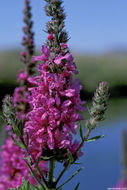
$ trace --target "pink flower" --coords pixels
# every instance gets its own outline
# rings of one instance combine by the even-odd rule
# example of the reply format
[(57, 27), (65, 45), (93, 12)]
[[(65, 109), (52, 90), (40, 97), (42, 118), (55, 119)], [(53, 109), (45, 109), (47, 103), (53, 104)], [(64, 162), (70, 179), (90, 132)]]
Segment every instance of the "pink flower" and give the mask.
[[(23, 175), (26, 179), (30, 170), (26, 167), (25, 163), (22, 158), (24, 157), (24, 153), (18, 146), (14, 144), (10, 137), (8, 137), (6, 141), (6, 144), (2, 146), (1, 159), (1, 169), (2, 177), (0, 177), (0, 184), (5, 185), (5, 187), (10, 188), (17, 187), (21, 185), (22, 181), (22, 177)], [(3, 188), (3, 190), (6, 189), (6, 188)]]
[(42, 55), (40, 56), (33, 56), (32, 60), (33, 62), (42, 61), (46, 61), (50, 55), (50, 51), (48, 47), (46, 46), (42, 46), (42, 50), (41, 48), (42, 52)]
[(68, 89), (64, 91), (63, 95), (67, 96), (68, 97), (73, 97), (75, 94), (75, 89)]
[[(76, 139), (70, 148), (69, 148), (72, 154), (74, 154), (78, 147), (79, 147), (80, 143), (80, 141), (79, 143)], [(78, 154), (79, 157), (83, 155), (83, 152), (80, 151)]]
[(53, 33), (50, 33), (48, 36), (48, 40), (53, 40), (54, 38)]
[(68, 53), (64, 56), (63, 56), (60, 54), (58, 55), (54, 61), (57, 65), (61, 64), (61, 61), (65, 59), (66, 60), (70, 63), (74, 62), (73, 61), (73, 58), (71, 54), (69, 53)]
[[(53, 60), (59, 65), (64, 58), (66, 61), (64, 70), (59, 73), (51, 72), (47, 67), (39, 66), (39, 70), (41, 69), (40, 76), (33, 77), (29, 78), (29, 82), (31, 81), (33, 87), (30, 88), (31, 95), (29, 99), (29, 103), (31, 107), (30, 111), (27, 115), (27, 121), (25, 124), (24, 132), (29, 134), (30, 139), (29, 140), (29, 151), (33, 162), (37, 162), (36, 161), (39, 155), (43, 155), (43, 151), (47, 149), (51, 150), (55, 148), (61, 149), (63, 148), (67, 148), (74, 152), (76, 151), (77, 143), (73, 141), (72, 134), (76, 134), (77, 127), (77, 122), (81, 120), (82, 118), (78, 112), (77, 114), (77, 110), (83, 110), (85, 109), (81, 106), (85, 103), (81, 101), (80, 96), (81, 85), (79, 84), (77, 79), (73, 84), (72, 77), (72, 72), (76, 72), (76, 68), (73, 62), (72, 54), (68, 53), (63, 56), (60, 53), (55, 59), (53, 58), (52, 62), (52, 69), (53, 67)], [(45, 65), (49, 61), (48, 57), (44, 64)], [(63, 75), (66, 70), (67, 74)]]
[(21, 52), (21, 54), (20, 55), (24, 57), (26, 57), (27, 53), (28, 52)]
[(64, 43), (62, 43), (61, 47), (65, 49), (68, 48), (68, 45)]
[[(0, 189), (2, 190), (6, 190), (9, 188), (17, 188), (17, 187), (22, 185), (22, 177), (24, 177), (24, 179), (29, 181), (31, 184), (35, 185), (36, 183), (34, 179), (31, 175), (29, 169), (23, 159), (26, 155), (26, 153), (14, 143), (10, 137), (8, 137), (6, 141), (5, 145), (2, 146), (1, 159), (0, 163), (1, 167), (0, 180)], [(40, 162), (40, 168), (44, 175), (45, 173), (46, 175), (47, 168), (45, 162)], [(40, 177), (39, 174), (38, 177)]]
[(18, 80), (25, 80), (29, 77), (28, 76), (27, 72), (23, 72), (23, 70), (19, 70), (18, 74), (17, 78), (18, 76)]
[(123, 178), (125, 179), (120, 180), (116, 187), (117, 188), (121, 189), (122, 190), (123, 188), (127, 188), (127, 178)]

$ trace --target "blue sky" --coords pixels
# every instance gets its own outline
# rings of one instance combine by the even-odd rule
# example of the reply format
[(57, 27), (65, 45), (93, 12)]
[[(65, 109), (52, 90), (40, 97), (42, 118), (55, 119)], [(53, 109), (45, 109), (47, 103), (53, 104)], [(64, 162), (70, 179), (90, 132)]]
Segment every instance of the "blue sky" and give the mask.
[[(87, 52), (102, 52), (112, 48), (119, 47), (127, 47), (127, 0), (64, 0), (65, 11), (67, 15), (66, 24), (66, 28), (71, 38), (69, 44), (72, 49), (76, 51)], [(21, 47), (20, 43), (22, 36), (22, 28), (23, 24), (22, 19), (23, 14), (22, 13), (24, 2), (24, 0), (0, 0), (0, 19), (0, 36), (0, 50)], [(46, 34), (41, 29), (45, 29), (45, 24), (49, 18), (45, 16), (44, 10), (43, 8), (45, 4), (45, 0), (31, 0), (33, 8), (33, 19), (35, 23), (33, 29), (36, 35), (35, 40), (37, 48), (40, 48), (41, 44), (45, 42)]]

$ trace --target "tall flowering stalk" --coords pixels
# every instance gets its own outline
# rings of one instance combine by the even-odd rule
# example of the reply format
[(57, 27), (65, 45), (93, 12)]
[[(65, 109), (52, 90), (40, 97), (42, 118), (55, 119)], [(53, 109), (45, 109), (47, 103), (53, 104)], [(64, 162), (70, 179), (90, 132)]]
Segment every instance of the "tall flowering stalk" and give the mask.
[(15, 89), (13, 98), (14, 100), (14, 105), (16, 108), (20, 118), (25, 119), (25, 114), (28, 112), (29, 108), (28, 97), (29, 93), (28, 92), (28, 88), (30, 85), (28, 81), (28, 77), (34, 74), (34, 70), (35, 65), (32, 61), (32, 57), (34, 53), (34, 34), (32, 31), (32, 27), (33, 23), (31, 19), (32, 16), (31, 11), (30, 1), (29, 0), (25, 0), (24, 16), (23, 20), (24, 20), (25, 25), (23, 28), (24, 35), (22, 39), (22, 44), (24, 47), (25, 51), (21, 52), (20, 59), (25, 65), (26, 71), (24, 72), (23, 70), (19, 70), (18, 76), (17, 76), (20, 87), (19, 87)]
[[(1, 164), (0, 175), (0, 189), (2, 190), (6, 190), (9, 188), (17, 187), (21, 185), (22, 185), (22, 179), (24, 176), (24, 179), (28, 181), (32, 184), (36, 184), (35, 180), (30, 173), (29, 169), (26, 164), (22, 158), (26, 155), (26, 151), (22, 150), (23, 146), (18, 147), (20, 146), (14, 143), (20, 139), (13, 133), (17, 132), (14, 129), (12, 132), (12, 126), (15, 124), (10, 122), (14, 117), (18, 120), (22, 120), (22, 123), (24, 123), (26, 118), (25, 116), (28, 111), (30, 107), (28, 100), (29, 93), (28, 90), (29, 85), (28, 78), (30, 76), (34, 73), (33, 69), (35, 65), (32, 61), (32, 57), (34, 53), (34, 35), (32, 31), (31, 10), (30, 4), (29, 0), (25, 0), (24, 18), (25, 26), (23, 29), (24, 33), (23, 39), (22, 43), (25, 49), (25, 51), (20, 53), (21, 54), (20, 58), (23, 63), (25, 63), (26, 68), (25, 72), (21, 70), (19, 71), (18, 76), (18, 80), (20, 87), (17, 87), (14, 92), (13, 98), (6, 96), (3, 102), (7, 102), (7, 106), (5, 103), (3, 109), (6, 110), (6, 114), (4, 111), (4, 113), (8, 119), (8, 124), (7, 128), (9, 136), (8, 136), (6, 140), (5, 145), (2, 146), (1, 157), (1, 161), (0, 166)], [(41, 167), (41, 171), (45, 174), (46, 174), (46, 166), (42, 162), (40, 166)], [(35, 171), (39, 178), (40, 178), (40, 175)], [(8, 111), (8, 107), (10, 108)], [(22, 142), (24, 142), (23, 140), (22, 138)]]
[[(84, 106), (85, 102), (80, 100), (80, 92), (82, 88), (77, 78), (73, 83), (73, 76), (78, 73), (73, 57), (67, 45), (68, 37), (67, 33), (64, 29), (65, 14), (62, 5), (62, 1), (58, 0), (45, 0), (47, 3), (45, 9), (47, 16), (53, 17), (51, 19), (47, 24), (47, 32), (48, 34), (46, 44), (41, 47), (42, 55), (38, 56), (33, 56), (32, 61), (36, 65), (39, 61), (38, 68), (39, 74), (34, 76), (28, 77), (27, 80), (29, 86), (27, 94), (27, 102), (30, 106), (25, 115), (23, 106), (23, 114), (19, 110), (20, 118), (23, 118), (23, 122), (18, 121), (15, 117), (17, 113), (17, 108), (21, 108), (14, 99), (14, 108), (10, 98), (5, 100), (4, 109), (4, 114), (9, 124), (12, 125), (13, 131), (17, 137), (14, 136), (13, 139), (17, 145), (25, 151), (24, 160), (41, 189), (46, 190), (59, 190), (77, 174), (82, 168), (77, 171), (64, 183), (58, 186), (61, 178), (70, 166), (75, 163), (78, 158), (82, 155), (81, 149), (85, 142), (95, 140), (103, 136), (99, 136), (89, 139), (89, 136), (92, 130), (94, 130), (98, 122), (104, 119), (104, 114), (107, 108), (108, 92), (108, 86), (107, 82), (100, 83), (94, 96), (92, 106), (90, 110), (90, 118), (86, 123), (86, 127), (89, 129), (85, 136), (80, 125), (80, 130), (81, 142), (76, 140), (74, 135), (77, 133), (78, 124), (83, 118), (80, 113), (85, 110)], [(53, 176), (57, 161), (63, 164), (63, 169), (57, 177)], [(47, 175), (44, 175), (44, 165), (45, 161), (48, 164)], [(78, 189), (79, 184), (74, 188)], [(22, 103), (20, 99), (19, 104)], [(18, 78), (22, 81), (21, 77)]]
[(21, 61), (25, 63), (23, 64), (26, 64), (26, 69), (27, 73), (29, 76), (33, 74), (33, 69), (35, 66), (32, 61), (32, 59), (31, 59), (34, 53), (34, 33), (32, 31), (33, 21), (32, 23), (31, 16), (32, 18), (31, 9), (30, 2), (29, 0), (25, 0), (24, 18), (24, 20), (23, 18), (25, 25), (23, 28), (24, 35), (22, 39), (22, 44), (25, 48), (25, 51), (23, 52), (21, 52)]

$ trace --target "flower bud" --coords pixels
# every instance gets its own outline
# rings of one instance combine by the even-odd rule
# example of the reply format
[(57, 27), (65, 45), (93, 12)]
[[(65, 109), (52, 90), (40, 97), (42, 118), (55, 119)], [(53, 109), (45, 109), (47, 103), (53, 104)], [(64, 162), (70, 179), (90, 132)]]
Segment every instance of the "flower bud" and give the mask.
[(8, 95), (7, 94), (3, 100), (3, 114), (8, 122), (9, 124), (10, 119), (14, 118), (15, 116), (15, 109), (13, 103), (13, 98)]
[(107, 111), (108, 102), (109, 94), (108, 89), (109, 87), (107, 82), (106, 81), (102, 81), (104, 82), (101, 82), (96, 90), (96, 91), (93, 98), (92, 106), (90, 110), (90, 113), (91, 117), (89, 121), (87, 121), (87, 127), (92, 129), (96, 127), (97, 122), (104, 120), (104, 116), (106, 109)]

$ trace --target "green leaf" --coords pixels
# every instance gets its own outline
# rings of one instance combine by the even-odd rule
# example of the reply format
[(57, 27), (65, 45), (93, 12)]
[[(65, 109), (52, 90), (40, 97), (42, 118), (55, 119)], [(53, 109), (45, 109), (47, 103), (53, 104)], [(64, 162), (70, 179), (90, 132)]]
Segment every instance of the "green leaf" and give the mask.
[(72, 162), (73, 164), (74, 160), (73, 156), (69, 149), (67, 149), (67, 153), (71, 164)]
[(47, 161), (55, 157), (53, 156), (48, 157), (46, 156), (41, 156), (41, 159), (45, 161)]
[(86, 141), (88, 142), (92, 142), (104, 137), (104, 135), (99, 135), (101, 136), (96, 136), (91, 138)]
[(20, 148), (25, 149), (25, 146), (17, 140), (12, 136), (11, 137), (15, 144), (19, 146)]
[(92, 126), (89, 120), (87, 120), (85, 124), (86, 128), (87, 128), (91, 130), (92, 128)]
[(28, 162), (24, 159), (25, 162), (30, 170), (31, 173), (35, 179), (41, 187), (42, 190), (46, 190), (47, 189), (44, 184), (42, 184), (34, 172), (32, 168)]
[(80, 183), (78, 183), (75, 188), (74, 190), (78, 190)]
[(60, 190), (61, 188), (62, 187), (66, 184), (73, 178), (83, 169), (85, 168), (83, 167), (79, 169), (70, 177), (70, 178), (57, 188), (56, 190)]
[(28, 156), (23, 158), (23, 159), (29, 161), (27, 162), (31, 163), (31, 160), (29, 154)]
[(41, 157), (38, 157), (37, 161), (36, 162), (35, 168), (37, 168), (41, 160), (42, 160)]
[(21, 190), (31, 190), (30, 185), (28, 181), (25, 181), (24, 177), (22, 180), (22, 183)]
[(81, 165), (83, 163), (74, 162), (73, 164), (77, 165)]
[(79, 126), (80, 136), (82, 140), (83, 142), (84, 140), (83, 131), (82, 130), (82, 126), (80, 122)]
[(19, 137), (21, 137), (21, 133), (18, 127), (14, 121), (12, 124), (12, 125), (14, 133)]
[(41, 188), (36, 186), (31, 186), (31, 190), (41, 190)]
[(14, 189), (9, 189), (12, 190), (42, 190), (38, 187), (30, 185), (29, 181), (25, 181), (24, 177), (23, 179), (22, 177), (22, 186), (19, 187)]

